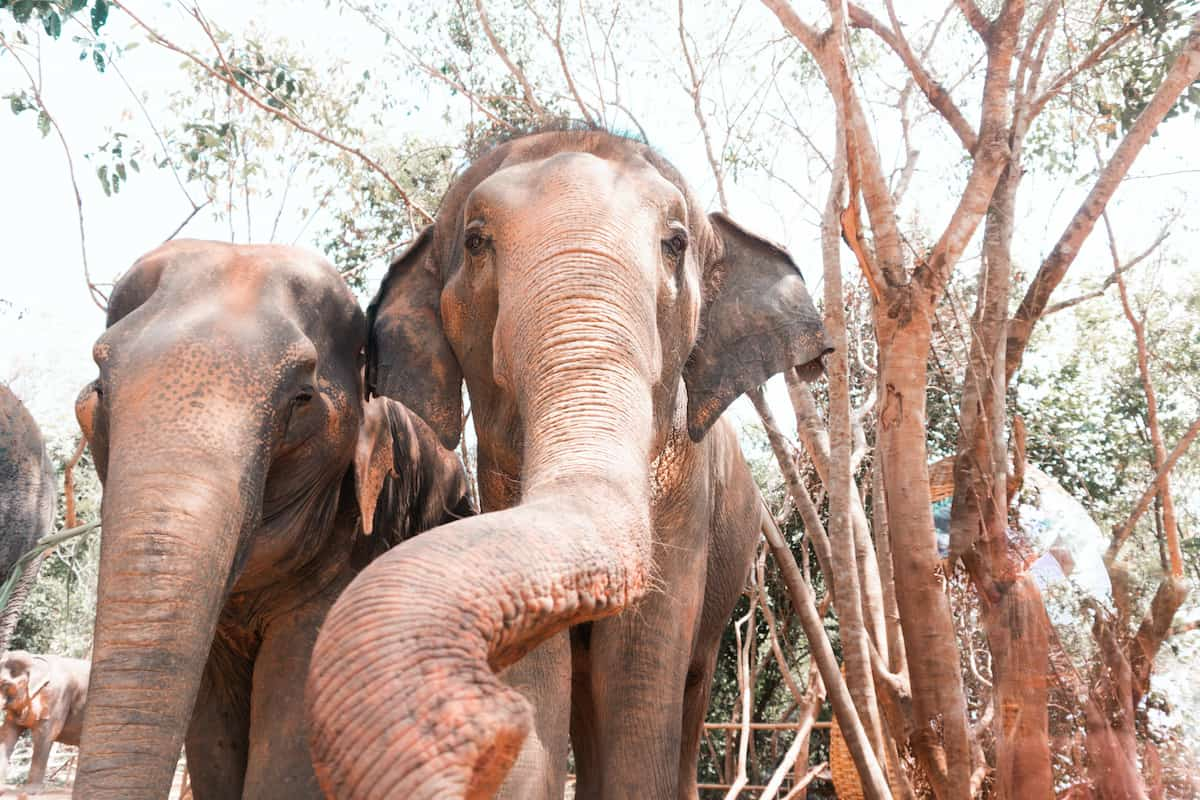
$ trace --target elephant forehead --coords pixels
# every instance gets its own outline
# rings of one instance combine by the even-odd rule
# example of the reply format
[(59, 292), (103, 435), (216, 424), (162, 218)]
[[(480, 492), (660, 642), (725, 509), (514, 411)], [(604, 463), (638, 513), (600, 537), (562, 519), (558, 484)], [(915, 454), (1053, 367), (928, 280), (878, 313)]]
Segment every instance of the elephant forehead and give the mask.
[(485, 216), (492, 218), (514, 215), (514, 219), (523, 219), (532, 206), (554, 209), (558, 201), (569, 195), (576, 203), (589, 201), (598, 213), (619, 215), (646, 210), (673, 212), (675, 217), (686, 218), (683, 193), (643, 159), (625, 154), (620, 158), (595, 155), (589, 152), (567, 151), (537, 159), (508, 163), (480, 182), (468, 196), (466, 207), (467, 220)]

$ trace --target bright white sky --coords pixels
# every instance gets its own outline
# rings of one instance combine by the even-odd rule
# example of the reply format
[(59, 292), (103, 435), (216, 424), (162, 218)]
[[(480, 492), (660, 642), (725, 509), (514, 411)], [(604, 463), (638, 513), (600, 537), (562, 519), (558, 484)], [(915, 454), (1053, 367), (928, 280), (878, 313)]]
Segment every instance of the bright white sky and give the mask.
[[(0, 297), (14, 307), (0, 307), (0, 379), (9, 380), (51, 434), (72, 432), (74, 393), (95, 374), (89, 349), (103, 327), (103, 315), (90, 301), (82, 277), (74, 203), (59, 142), (38, 135), (31, 111), (17, 118), (0, 108), (0, 239), (5, 245), (0, 268)], [(109, 129), (129, 130), (154, 144), (131, 97), (114, 74), (97, 75), (88, 63), (81, 63), (68, 26), (61, 41), (44, 43), (44, 95), (71, 144), (85, 207), (89, 261), (96, 281), (111, 281), (138, 256), (154, 246), (179, 224), (189, 209), (169, 174), (144, 167), (115, 198), (105, 198), (85, 154), (107, 139)], [(1180, 205), (1199, 171), (1196, 122), (1187, 114), (1165, 125), (1134, 166), (1134, 176), (1167, 175), (1127, 181), (1110, 207), (1127, 253), (1139, 252), (1152, 239), (1165, 206)], [(205, 14), (223, 29), (240, 32), (269, 13), (272, 32), (317, 53), (328, 53), (365, 67), (376, 67), (387, 50), (382, 36), (354, 16), (308, 3), (302, 15), (295, 6), (236, 0), (203, 3)], [(715, 193), (687, 98), (677, 87), (645, 82), (623, 88), (655, 145), (677, 164), (706, 198)], [(730, 183), (730, 206), (744, 222), (791, 247), (818, 297), (817, 240), (813, 212), (758, 177)], [(1031, 270), (1050, 247), (1087, 189), (1087, 184), (1032, 174), (1022, 186), (1017, 253), (1023, 268)], [(939, 187), (939, 176), (958, 159), (958, 148), (935, 119), (917, 130), (924, 155), (904, 213), (918, 206), (927, 226), (938, 230), (954, 199)], [(123, 56), (121, 68), (160, 122), (168, 91), (180, 85), (180, 56), (143, 43)], [(146, 18), (173, 39), (202, 48), (196, 26), (177, 6), (144, 3)], [(1070, 282), (1097, 278), (1110, 270), (1101, 234), (1093, 236), (1071, 274)], [(797, 153), (793, 178), (819, 206), (827, 190), (824, 177), (809, 175), (804, 157)], [(445, 123), (431, 114), (398, 115), (388, 134), (444, 129)], [(186, 229), (185, 236), (228, 239), (228, 226), (202, 212)], [(1193, 215), (1188, 215), (1170, 241), (1174, 251), (1191, 254), (1200, 244)], [(115, 8), (106, 34), (120, 43), (144, 40)], [(0, 92), (22, 88), (25, 79), (8, 56), (0, 58)], [(777, 21), (755, 2), (744, 10), (749, 25), (778, 26)], [(648, 56), (670, 47), (672, 39), (650, 36)], [(815, 121), (810, 130), (821, 147), (833, 135)], [(320, 224), (311, 224), (299, 243), (312, 246)], [(906, 4), (911, 13), (944, 5), (939, 2)], [(702, 8), (688, 4), (690, 18), (703, 18)], [(286, 218), (280, 240), (292, 241)], [(414, 102), (437, 108), (427, 97), (416, 96)], [(797, 115), (811, 119), (814, 111), (803, 108)]]

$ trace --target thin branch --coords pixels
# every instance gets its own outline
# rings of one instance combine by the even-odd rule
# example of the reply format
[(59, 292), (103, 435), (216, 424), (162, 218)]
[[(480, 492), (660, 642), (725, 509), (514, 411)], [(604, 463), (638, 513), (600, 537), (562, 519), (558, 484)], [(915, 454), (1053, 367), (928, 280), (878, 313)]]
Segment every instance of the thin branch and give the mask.
[[(225, 84), (266, 113), (279, 119), (333, 147), (355, 157), (383, 178), (393, 189), (404, 203), (415, 211), (427, 222), (434, 222), (433, 216), (416, 202), (382, 166), (360, 149), (337, 140), (311, 127), (295, 117), (268, 105), (248, 91), (233, 78), (231, 72), (218, 71), (198, 56), (169, 40), (134, 14), (119, 0), (111, 0), (112, 4), (127, 14), (136, 25), (148, 33), (153, 42), (190, 60), (211, 76)], [(207, 32), (207, 27), (196, 11), (191, 13)], [(212, 39), (220, 57), (220, 47)]]
[(523, 70), (512, 61), (507, 51), (497, 38), (493, 31), (482, 0), (475, 0), (474, 4), (477, 11), (486, 36), (491, 45), (493, 50), (505, 65), (510, 73), (521, 85), (525, 100), (536, 118), (543, 120), (546, 116), (546, 111), (536, 99), (533, 88), (530, 84)]
[[(1153, 464), (1156, 470), (1160, 469), (1165, 458), (1165, 448), (1159, 423), (1157, 398), (1149, 370), (1149, 360), (1144, 321), (1139, 321), (1134, 312), (1124, 280), (1120, 275), (1120, 263), (1115, 237), (1109, 217), (1105, 210), (1102, 215), (1114, 268), (1114, 273), (1124, 313), (1134, 333), (1138, 368), (1146, 401), (1146, 422), (1152, 446)], [(1158, 499), (1161, 505), (1163, 531), (1170, 559), (1170, 574), (1176, 579), (1182, 578), (1184, 569), (1174, 506), (1170, 488), (1169, 473), (1162, 473), (1158, 479)]]
[(1075, 65), (1069, 68), (1052, 80), (1048, 88), (1033, 101), (1030, 113), (1030, 119), (1036, 117), (1049, 101), (1080, 73), (1096, 65), (1111, 51), (1137, 30), (1139, 23), (1135, 20), (1127, 23), (1112, 33), (1086, 56)]
[(898, 56), (908, 69), (914, 81), (931, 104), (949, 124), (967, 152), (971, 154), (977, 143), (977, 134), (962, 113), (947, 90), (929, 74), (911, 48), (896, 17), (892, 0), (885, 0), (892, 29), (888, 29), (882, 22), (861, 6), (855, 3), (848, 4), (849, 18), (852, 27), (870, 29)]
[(1010, 379), (1020, 364), (1034, 326), (1043, 314), (1053, 291), (1058, 286), (1099, 217), (1138, 155), (1181, 93), (1200, 73), (1200, 13), (1193, 17), (1190, 33), (1179, 54), (1151, 99), (1099, 175), (1090, 192), (1039, 269), (1009, 326), (1006, 359), (1006, 377)]
[(1134, 258), (1119, 267), (1104, 280), (1101, 286), (1097, 289), (1064, 301), (1049, 305), (1043, 313), (1043, 317), (1069, 308), (1084, 302), (1103, 296), (1108, 289), (1122, 276), (1153, 254), (1170, 235), (1169, 225), (1175, 223), (1175, 217), (1160, 232), (1156, 238), (1146, 250)]
[(211, 203), (211, 199), (206, 199), (203, 203), (194, 206), (192, 210), (187, 215), (179, 224), (164, 240), (164, 242), (174, 239), (190, 222), (200, 211)]
[(1169, 474), (1178, 460), (1187, 450), (1200, 431), (1200, 418), (1196, 418), (1180, 439), (1157, 472), (1153, 480), (1144, 491), (1128, 518), (1120, 525), (1114, 527), (1113, 538), (1106, 555), (1106, 560), (1113, 561), (1128, 538), (1136, 524), (1158, 492), (1159, 485), (1162, 477)]
[(691, 81), (691, 85), (688, 91), (693, 103), (693, 110), (703, 138), (707, 158), (715, 180), (721, 209), (728, 214), (729, 208), (724, 185), (724, 173), (714, 152), (711, 138), (701, 103), (701, 95), (703, 76), (697, 73), (697, 69), (689, 49), (684, 22), (684, 0), (678, 0), (678, 34)]
[(790, 599), (809, 641), (811, 656), (817, 663), (837, 722), (856, 766), (865, 795), (872, 800), (882, 800), (891, 796), (886, 779), (868, 740), (867, 735), (839, 667), (816, 606), (812, 588), (804, 578), (786, 541), (771, 517), (764, 501), (761, 513), (762, 531), (786, 585)]
[(85, 279), (91, 299), (100, 310), (107, 312), (108, 298), (91, 279), (87, 255), (86, 238), (83, 203), (75, 171), (73, 157), (65, 136), (55, 117), (50, 113), (41, 94), (41, 84), (33, 75), (16, 49), (12, 47), (6, 38), (0, 32), (0, 45), (10, 53), (29, 80), (31, 91), (40, 111), (54, 129), (66, 156), (68, 172), (76, 203), (81, 260)]
[(528, 11), (533, 14), (539, 28), (545, 37), (549, 40), (557, 55), (561, 69), (569, 91), (587, 124), (592, 127), (598, 126), (589, 108), (580, 95), (567, 62), (564, 48), (561, 41), (562, 29), (562, 0), (557, 3), (557, 16), (555, 32), (551, 34), (543, 18), (531, 2), (526, 0), (525, 5)]

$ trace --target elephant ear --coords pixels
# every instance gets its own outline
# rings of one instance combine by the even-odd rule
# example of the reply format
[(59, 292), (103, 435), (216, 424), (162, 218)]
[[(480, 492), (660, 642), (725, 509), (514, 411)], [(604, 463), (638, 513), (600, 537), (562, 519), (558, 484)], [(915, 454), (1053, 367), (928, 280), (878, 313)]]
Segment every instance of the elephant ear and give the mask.
[(363, 422), (358, 433), (354, 464), (356, 497), (360, 512), (362, 533), (369, 536), (373, 532), (376, 508), (386, 477), (398, 477), (393, 439), (393, 434), (386, 409), (387, 399), (377, 397), (363, 404)]
[(27, 676), (27, 702), (32, 701), (48, 684), (50, 680), (50, 665), (47, 658), (40, 656), (31, 656)]
[(718, 212), (708, 218), (722, 245), (720, 258), (708, 267), (704, 276), (704, 301), (699, 338), (683, 371), (687, 390), (689, 436), (699, 442), (731, 402), (747, 390), (761, 384), (775, 374), (797, 365), (820, 371), (821, 357), (833, 349), (799, 270), (785, 249), (745, 230), (726, 215)]
[(369, 393), (394, 398), (419, 415), (437, 434), (443, 445), (452, 450), (456, 446), (462, 430), (461, 368), (443, 332), (440, 310), (442, 283), (433, 256), (434, 225), (423, 229), (410, 246), (393, 261), (378, 293), (369, 306), (367, 314), (369, 329), (366, 376)]

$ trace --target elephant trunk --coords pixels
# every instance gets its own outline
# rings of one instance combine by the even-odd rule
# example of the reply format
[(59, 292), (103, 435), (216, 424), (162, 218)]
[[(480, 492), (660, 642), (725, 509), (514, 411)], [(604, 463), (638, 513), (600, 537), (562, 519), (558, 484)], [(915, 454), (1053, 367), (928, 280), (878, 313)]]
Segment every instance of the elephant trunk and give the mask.
[[(647, 353), (649, 309), (628, 310), (633, 291), (603, 284), (606, 272), (587, 262), (591, 255), (576, 249), (569, 268), (529, 269), (530, 286), (515, 285), (513, 306), (542, 320), (538, 327), (518, 321), (504, 340), (513, 351), (496, 353), (497, 380), (512, 387), (526, 424), (521, 503), (514, 508), (458, 521), (412, 539), (374, 562), (350, 585), (329, 613), (314, 652), (308, 685), (314, 764), (326, 794), (349, 800), (402, 797), (420, 800), (493, 797), (518, 753), (533, 718), (524, 698), (498, 681), (496, 674), (552, 635), (572, 625), (618, 613), (643, 596), (652, 580), (648, 466), (651, 443), (651, 394)], [(570, 299), (586, 292), (589, 312), (580, 314)], [(509, 325), (503, 302), (497, 332)]]
[(102, 509), (103, 528), (96, 621), (88, 703), (82, 734), (80, 761), (73, 796), (90, 800), (156, 798), (167, 797), (227, 589), (241, 533), (247, 521), (247, 492), (254, 470), (242, 465), (212, 463), (219, 456), (198, 447), (163, 446), (155, 451), (171, 454), (170, 467), (139, 461), (138, 453), (149, 452), (143, 441), (136, 448), (113, 441)]

